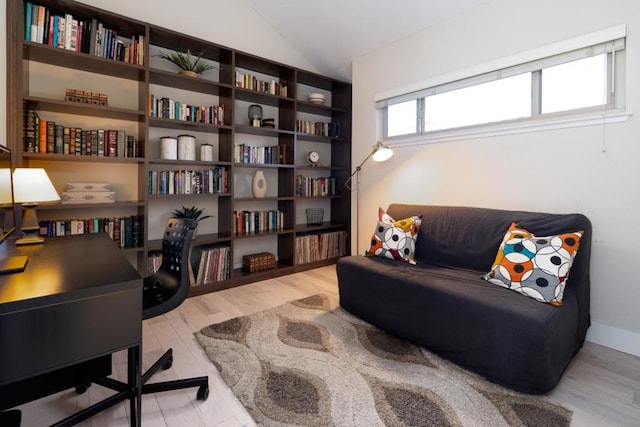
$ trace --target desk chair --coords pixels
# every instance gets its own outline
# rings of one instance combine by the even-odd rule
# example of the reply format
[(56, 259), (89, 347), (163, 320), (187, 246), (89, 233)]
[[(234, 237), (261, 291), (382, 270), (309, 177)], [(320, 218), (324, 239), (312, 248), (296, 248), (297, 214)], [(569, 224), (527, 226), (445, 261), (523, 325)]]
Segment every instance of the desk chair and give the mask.
[[(143, 299), (143, 319), (149, 319), (167, 313), (181, 304), (187, 297), (190, 289), (189, 270), (189, 254), (193, 233), (197, 225), (196, 219), (170, 219), (165, 229), (162, 244), (162, 264), (156, 273), (144, 278)], [(198, 387), (197, 400), (206, 400), (209, 394), (208, 376), (147, 384), (152, 375), (161, 368), (165, 370), (170, 368), (173, 362), (172, 349), (168, 349), (158, 361), (142, 375), (142, 393), (145, 394), (194, 387)]]

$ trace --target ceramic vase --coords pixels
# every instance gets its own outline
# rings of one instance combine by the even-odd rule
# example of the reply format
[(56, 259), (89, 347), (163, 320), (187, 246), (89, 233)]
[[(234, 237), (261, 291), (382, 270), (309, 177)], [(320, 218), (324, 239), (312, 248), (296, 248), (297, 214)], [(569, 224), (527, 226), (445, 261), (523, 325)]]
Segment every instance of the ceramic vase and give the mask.
[(265, 197), (267, 190), (267, 182), (264, 175), (263, 171), (257, 170), (254, 174), (252, 182), (252, 190), (253, 196), (257, 198), (261, 198)]

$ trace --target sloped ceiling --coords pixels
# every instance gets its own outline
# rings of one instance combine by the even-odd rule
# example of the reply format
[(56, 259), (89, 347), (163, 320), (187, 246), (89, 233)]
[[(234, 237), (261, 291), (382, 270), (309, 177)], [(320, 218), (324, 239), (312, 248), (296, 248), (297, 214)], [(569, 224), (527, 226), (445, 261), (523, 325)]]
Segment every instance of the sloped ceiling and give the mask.
[(353, 59), (417, 32), (446, 19), (465, 12), (490, 0), (296, 0), (244, 0), (252, 8), (286, 40), (322, 73), (351, 82), (351, 65)]

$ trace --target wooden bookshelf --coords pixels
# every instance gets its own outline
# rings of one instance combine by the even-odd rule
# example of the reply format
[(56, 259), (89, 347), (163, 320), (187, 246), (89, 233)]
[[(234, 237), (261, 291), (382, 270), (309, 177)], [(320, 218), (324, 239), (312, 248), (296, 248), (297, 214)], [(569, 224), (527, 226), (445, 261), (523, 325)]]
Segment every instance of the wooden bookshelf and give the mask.
[[(114, 211), (129, 215), (142, 215), (144, 219), (143, 247), (126, 249), (142, 275), (146, 275), (148, 254), (161, 248), (160, 232), (170, 212), (182, 205), (204, 207), (213, 218), (199, 226), (194, 245), (223, 245), (230, 248), (232, 269), (228, 280), (201, 285), (192, 289), (192, 296), (334, 263), (336, 258), (294, 265), (296, 238), (307, 234), (340, 231), (346, 232), (345, 248), (348, 256), (350, 235), (351, 195), (344, 187), (351, 166), (351, 84), (178, 32), (73, 1), (39, 0), (31, 3), (49, 10), (50, 16), (70, 14), (79, 21), (100, 23), (116, 32), (122, 40), (142, 40), (142, 64), (129, 63), (53, 46), (25, 39), (26, 1), (7, 0), (7, 142), (13, 152), (15, 164), (22, 167), (43, 167), (48, 170), (56, 188), (61, 191), (67, 181), (99, 182), (110, 176), (116, 190), (116, 203), (44, 206), (39, 210), (41, 218), (111, 215)], [(42, 118), (67, 126), (85, 129), (122, 129), (136, 138), (142, 155), (138, 158), (26, 152), (23, 138), (25, 109), (36, 110)], [(211, 194), (152, 195), (147, 192), (150, 171), (171, 170), (203, 170), (222, 166), (228, 170), (227, 192)], [(224, 120), (221, 125), (149, 116), (151, 93), (158, 97), (166, 97), (197, 105), (224, 106)], [(184, 133), (195, 134), (199, 145), (206, 143), (214, 146), (214, 161), (162, 159), (158, 148), (160, 136), (176, 136)], [(234, 210), (284, 210), (284, 226), (282, 230), (243, 235), (232, 234)], [(249, 164), (233, 162), (234, 145), (247, 143), (268, 146), (284, 146), (285, 164)], [(186, 51), (202, 55), (216, 68), (198, 77), (182, 76), (166, 61), (156, 57), (157, 52)], [(329, 197), (296, 197), (296, 175), (335, 178), (339, 193)], [(109, 94), (109, 106), (75, 104), (64, 100), (66, 80), (55, 75), (71, 75), (77, 89)], [(239, 267), (243, 255), (262, 251), (261, 246), (271, 247), (277, 258), (277, 268), (248, 274)], [(321, 136), (296, 132), (296, 120), (333, 123), (341, 129), (338, 136)], [(270, 190), (265, 198), (254, 198), (245, 185), (256, 170), (265, 170)], [(246, 115), (247, 107), (252, 104), (262, 105), (265, 118), (274, 118), (275, 128), (251, 126)], [(325, 215), (323, 224), (308, 226), (304, 214), (305, 207), (324, 208)], [(240, 87), (236, 78), (245, 75), (278, 91), (256, 90), (252, 87)], [(313, 167), (305, 160), (308, 150), (321, 151), (322, 167)], [(307, 101), (307, 93), (324, 93), (327, 103), (320, 105)]]

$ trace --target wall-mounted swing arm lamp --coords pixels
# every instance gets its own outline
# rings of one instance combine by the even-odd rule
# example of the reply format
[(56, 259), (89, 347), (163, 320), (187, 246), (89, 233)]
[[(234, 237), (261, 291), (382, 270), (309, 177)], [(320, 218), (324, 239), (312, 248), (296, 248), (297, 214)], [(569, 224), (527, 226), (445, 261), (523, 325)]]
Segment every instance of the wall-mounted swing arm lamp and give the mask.
[(359, 176), (363, 165), (371, 158), (377, 162), (383, 162), (390, 159), (393, 155), (393, 150), (379, 141), (373, 146), (372, 150), (369, 154), (355, 169), (345, 182), (344, 186), (353, 192), (353, 189), (351, 183), (354, 177), (357, 179), (355, 180), (356, 186), (356, 214), (355, 218), (356, 240), (356, 252), (359, 253), (359, 229), (358, 225), (359, 203), (359, 195), (357, 191), (357, 187), (359, 183)]

